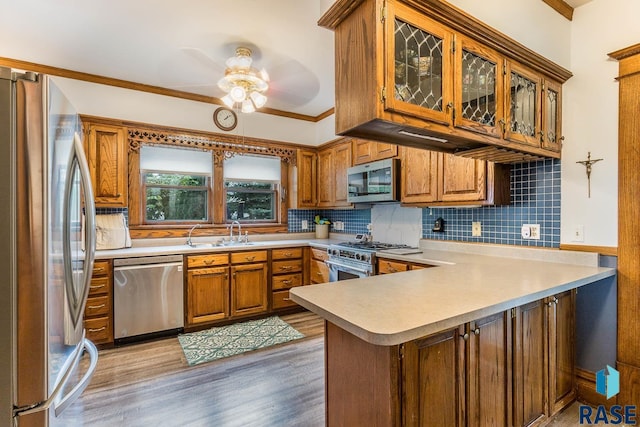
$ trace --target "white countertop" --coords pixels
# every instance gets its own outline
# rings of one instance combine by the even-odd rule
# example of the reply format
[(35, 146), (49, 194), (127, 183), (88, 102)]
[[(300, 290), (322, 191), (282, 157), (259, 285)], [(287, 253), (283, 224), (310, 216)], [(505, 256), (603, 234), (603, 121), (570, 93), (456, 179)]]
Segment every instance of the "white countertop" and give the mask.
[[(186, 255), (202, 253), (252, 250), (279, 248), (306, 246), (312, 246), (324, 248), (331, 244), (337, 243), (345, 239), (333, 238), (327, 239), (318, 239), (312, 238), (298, 239), (251, 240), (251, 244), (247, 245), (238, 245), (207, 247), (192, 247), (183, 243), (185, 239), (175, 239), (166, 242), (167, 244), (152, 246), (136, 246), (129, 248), (96, 251), (96, 259), (107, 259), (139, 257), (163, 255), (172, 255), (181, 254)], [(193, 238), (194, 242), (199, 244), (216, 241), (213, 238)]]
[(616, 269), (597, 267), (597, 254), (543, 249), (526, 249), (504, 246), (442, 243), (422, 240), (423, 253), (400, 256), (394, 255), (389, 258), (430, 263), (438, 267), (294, 288), (290, 292), (292, 300), (329, 321), (368, 342), (378, 345), (394, 345), (413, 340), (533, 301), (614, 275)]

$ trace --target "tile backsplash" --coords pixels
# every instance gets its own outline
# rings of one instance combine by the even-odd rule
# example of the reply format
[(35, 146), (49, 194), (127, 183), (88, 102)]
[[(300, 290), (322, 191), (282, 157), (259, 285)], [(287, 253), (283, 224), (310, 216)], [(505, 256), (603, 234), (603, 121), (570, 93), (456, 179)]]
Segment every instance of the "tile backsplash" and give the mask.
[[(430, 239), (547, 247), (558, 247), (560, 240), (560, 160), (548, 159), (543, 161), (516, 164), (512, 166), (510, 187), (511, 195), (511, 205), (505, 206), (469, 208), (399, 208), (399, 204), (377, 205), (370, 209), (332, 210), (288, 210), (289, 232), (302, 232), (301, 222), (306, 219), (309, 224), (309, 232), (315, 230), (313, 219), (316, 215), (327, 218), (332, 222), (341, 221), (345, 223), (345, 231), (335, 231), (332, 226), (331, 231), (352, 234), (367, 233), (366, 224), (373, 223), (373, 236), (376, 240), (398, 243), (414, 244), (412, 234)], [(541, 229), (541, 240), (525, 239), (521, 238), (521, 228), (523, 224), (539, 224)], [(432, 232), (434, 220), (440, 217), (445, 220), (445, 233)], [(472, 237), (472, 223), (476, 221), (481, 222), (482, 233), (480, 237)], [(415, 226), (416, 222), (421, 225), (421, 230)]]
[[(430, 239), (532, 246), (549, 247), (558, 247), (560, 242), (560, 203), (561, 199), (560, 178), (560, 160), (554, 159), (541, 160), (543, 161), (516, 164), (512, 166), (510, 187), (511, 195), (511, 205), (505, 206), (474, 208), (423, 208), (423, 237)], [(541, 229), (540, 240), (526, 239), (521, 238), (521, 228), (523, 224), (539, 224)], [(434, 220), (441, 216), (445, 221), (445, 233), (432, 232)], [(481, 237), (472, 237), (472, 224), (475, 220), (481, 222), (482, 233)]]

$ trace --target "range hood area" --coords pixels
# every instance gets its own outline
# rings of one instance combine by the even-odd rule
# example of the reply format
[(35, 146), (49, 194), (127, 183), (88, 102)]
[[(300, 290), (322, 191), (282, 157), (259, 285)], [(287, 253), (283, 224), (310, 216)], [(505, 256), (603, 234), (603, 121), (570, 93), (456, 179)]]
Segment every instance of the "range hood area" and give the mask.
[(439, 0), (338, 0), (319, 20), (317, 25), (335, 31), (336, 79), (335, 108), (336, 134), (444, 152), (472, 158), (500, 163), (513, 163), (560, 157), (563, 136), (561, 127), (562, 85), (572, 73), (453, 6)]

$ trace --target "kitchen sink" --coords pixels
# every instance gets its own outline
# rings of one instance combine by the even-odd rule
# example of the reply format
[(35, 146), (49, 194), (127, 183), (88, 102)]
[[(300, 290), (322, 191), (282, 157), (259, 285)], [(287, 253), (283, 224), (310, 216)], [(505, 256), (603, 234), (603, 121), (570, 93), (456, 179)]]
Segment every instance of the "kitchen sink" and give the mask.
[(186, 246), (193, 248), (207, 248), (228, 247), (238, 247), (251, 246), (256, 244), (253, 242), (233, 242), (223, 241), (225, 242), (219, 241), (221, 242), (198, 243), (193, 243)]

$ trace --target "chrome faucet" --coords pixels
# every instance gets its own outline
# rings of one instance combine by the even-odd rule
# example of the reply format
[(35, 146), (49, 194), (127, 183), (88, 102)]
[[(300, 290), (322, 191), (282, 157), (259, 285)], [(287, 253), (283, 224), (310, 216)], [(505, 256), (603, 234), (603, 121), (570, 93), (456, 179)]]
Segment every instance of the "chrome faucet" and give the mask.
[(230, 224), (229, 229), (230, 227), (230, 234), (229, 238), (230, 242), (233, 242), (233, 227), (236, 223), (238, 226), (238, 236), (237, 241), (240, 242), (241, 240), (242, 233), (241, 229), (241, 225), (239, 221), (235, 220)]
[(193, 243), (192, 242), (191, 235), (194, 229), (197, 228), (201, 227), (201, 224), (195, 224), (190, 230), (188, 236), (188, 238), (186, 242), (187, 245), (192, 246)]

